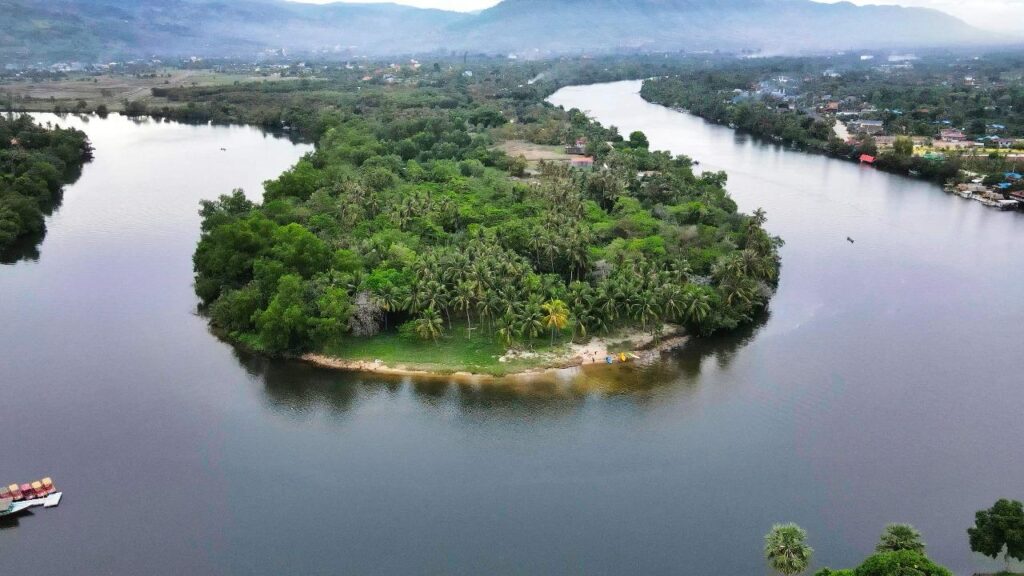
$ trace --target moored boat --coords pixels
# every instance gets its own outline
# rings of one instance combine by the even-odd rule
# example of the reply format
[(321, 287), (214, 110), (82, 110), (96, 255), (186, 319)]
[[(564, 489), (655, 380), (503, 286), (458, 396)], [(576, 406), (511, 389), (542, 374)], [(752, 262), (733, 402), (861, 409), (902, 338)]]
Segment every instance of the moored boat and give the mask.
[(57, 506), (63, 494), (57, 491), (51, 478), (47, 477), (37, 481), (21, 484), (14, 484), (4, 487), (0, 487), (0, 517), (10, 516), (19, 513), (32, 507), (42, 506), (47, 508)]

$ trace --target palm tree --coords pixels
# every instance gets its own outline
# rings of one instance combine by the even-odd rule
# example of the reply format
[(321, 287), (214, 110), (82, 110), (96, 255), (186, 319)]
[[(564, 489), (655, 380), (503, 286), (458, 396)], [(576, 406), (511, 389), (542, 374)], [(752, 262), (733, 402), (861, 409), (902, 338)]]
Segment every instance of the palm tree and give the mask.
[(671, 320), (677, 319), (681, 313), (682, 305), (682, 292), (679, 286), (674, 284), (666, 284), (661, 293), (661, 308), (666, 317)]
[(785, 576), (794, 576), (803, 572), (808, 568), (814, 550), (806, 544), (806, 532), (794, 523), (787, 524), (776, 524), (766, 536), (765, 541), (764, 553), (770, 567), (775, 571)]
[(908, 550), (923, 553), (925, 549), (925, 544), (921, 539), (921, 535), (919, 531), (911, 525), (907, 524), (889, 524), (881, 536), (879, 544), (876, 547), (876, 552), (888, 552), (904, 550)]
[(702, 292), (698, 293), (692, 293), (688, 294), (684, 306), (684, 316), (692, 325), (701, 326), (711, 313), (711, 304), (709, 294)]
[(472, 327), (470, 311), (476, 292), (475, 282), (471, 281), (461, 282), (457, 285), (453, 302), (457, 306), (463, 308), (466, 316), (467, 324), (467, 338), (471, 339), (472, 335)]
[(660, 328), (660, 322), (658, 322), (661, 312), (658, 300), (653, 292), (648, 290), (639, 294), (636, 303), (636, 310), (642, 324), (642, 330), (646, 332), (648, 321), (652, 322), (652, 327)]
[(398, 288), (391, 284), (387, 284), (381, 288), (380, 292), (374, 296), (377, 304), (383, 312), (384, 322), (384, 331), (388, 330), (388, 314), (397, 310), (401, 305), (402, 299), (399, 294)]
[(762, 208), (758, 208), (752, 213), (751, 220), (751, 224), (760, 229), (766, 223), (767, 219), (765, 210)]
[(544, 325), (551, 330), (551, 345), (553, 345), (556, 332), (565, 329), (569, 321), (569, 310), (566, 304), (561, 300), (555, 299), (544, 303), (541, 307), (544, 313), (543, 320)]
[(495, 324), (497, 329), (496, 334), (506, 347), (510, 347), (515, 343), (517, 335), (517, 329), (515, 319), (510, 315), (504, 315), (496, 320)]
[(544, 327), (542, 317), (539, 311), (530, 309), (522, 313), (518, 323), (518, 336), (527, 339), (532, 340), (538, 337)]
[(439, 336), (443, 334), (443, 320), (434, 308), (430, 307), (423, 311), (422, 315), (415, 322), (414, 327), (417, 334), (424, 340), (432, 339), (436, 343)]
[(561, 249), (559, 245), (555, 243), (554, 238), (548, 238), (547, 243), (543, 245), (542, 250), (549, 260), (549, 269), (552, 273), (557, 272), (555, 266), (555, 257), (561, 253)]

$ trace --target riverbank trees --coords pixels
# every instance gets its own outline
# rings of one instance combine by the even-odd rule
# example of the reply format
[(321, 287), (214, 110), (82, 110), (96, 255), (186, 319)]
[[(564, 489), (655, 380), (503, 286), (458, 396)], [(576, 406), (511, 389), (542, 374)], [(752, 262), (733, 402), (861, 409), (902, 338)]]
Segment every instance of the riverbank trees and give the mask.
[(59, 203), (62, 186), (76, 179), (82, 165), (92, 157), (92, 150), (84, 133), (78, 130), (44, 126), (37, 123), (28, 115), (0, 116), (0, 250), (7, 248), (20, 238), (34, 234), (41, 235), (44, 229), (44, 216)]
[[(882, 170), (943, 183), (959, 176), (961, 169), (984, 174), (1017, 171), (1018, 158), (1008, 162), (1005, 153), (976, 154), (969, 150), (945, 149), (915, 155), (910, 136), (935, 138), (941, 129), (959, 127), (970, 140), (1004, 150), (1024, 135), (1024, 114), (1012, 105), (1019, 100), (1021, 67), (1018, 58), (994, 57), (986, 63), (968, 62), (937, 56), (897, 69), (889, 65), (829, 58), (782, 58), (718, 62), (702, 70), (685, 71), (644, 81), (641, 94), (646, 100), (666, 106), (681, 108), (715, 123), (727, 125), (766, 140), (855, 162), (864, 154), (876, 157), (873, 165)], [(878, 147), (873, 137), (861, 134), (841, 138), (834, 132), (837, 111), (857, 118), (880, 121), (887, 135), (899, 137), (891, 147)]]
[[(415, 88), (365, 89), (351, 105), (344, 101), (311, 121), (320, 137), (316, 151), (267, 185), (262, 205), (251, 204), (239, 192), (203, 204), (203, 234), (195, 254), (196, 290), (214, 323), (250, 346), (279, 355), (338, 347), (338, 342), (390, 330), (430, 342), (451, 339), (493, 339), (508, 347), (582, 337), (621, 328), (658, 332), (666, 322), (682, 324), (695, 333), (708, 334), (747, 322), (766, 306), (778, 276), (780, 241), (764, 231), (764, 217), (740, 215), (725, 190), (725, 174), (694, 174), (689, 159), (650, 150), (642, 133), (627, 140), (578, 113), (494, 96), (478, 96), (479, 90), (461, 81), (421, 95)], [(556, 118), (565, 144), (581, 138), (612, 145), (595, 146), (596, 171), (573, 170), (565, 164), (543, 163), (524, 179), (510, 175), (522, 169), (493, 147), (512, 119), (528, 123), (530, 117)], [(439, 100), (454, 104), (444, 109), (433, 105)], [(506, 123), (496, 127), (498, 110)]]

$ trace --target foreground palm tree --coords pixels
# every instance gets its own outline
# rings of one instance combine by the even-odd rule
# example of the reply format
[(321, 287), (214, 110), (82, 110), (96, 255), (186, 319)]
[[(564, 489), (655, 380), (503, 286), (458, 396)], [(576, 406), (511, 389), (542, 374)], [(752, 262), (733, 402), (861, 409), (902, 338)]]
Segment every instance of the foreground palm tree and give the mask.
[(808, 568), (814, 550), (806, 544), (806, 532), (795, 524), (789, 524), (776, 524), (766, 536), (764, 552), (769, 565), (773, 570), (785, 576), (794, 576), (803, 572)]
[(544, 313), (543, 320), (544, 325), (551, 330), (551, 343), (553, 346), (556, 331), (564, 330), (568, 324), (570, 314), (567, 305), (561, 300), (555, 299), (547, 302), (541, 306)]

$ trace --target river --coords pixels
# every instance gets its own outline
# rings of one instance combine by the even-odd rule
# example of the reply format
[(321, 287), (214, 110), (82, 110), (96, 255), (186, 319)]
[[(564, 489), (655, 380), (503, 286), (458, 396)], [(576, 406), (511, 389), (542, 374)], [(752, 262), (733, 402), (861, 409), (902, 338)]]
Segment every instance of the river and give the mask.
[(19, 574), (681, 574), (762, 574), (761, 539), (773, 522), (794, 521), (808, 529), (818, 565), (849, 566), (869, 554), (885, 522), (907, 521), (922, 529), (932, 556), (962, 574), (987, 565), (968, 550), (965, 531), (976, 511), (1002, 496), (1019, 498), (1024, 467), (1016, 448), (1024, 434), (1021, 339), (1024, 311), (1018, 288), (1024, 279), (1024, 218), (946, 195), (931, 185), (765, 144), (642, 101), (635, 82), (564, 89), (551, 101), (587, 110), (603, 123), (646, 132), (654, 146), (698, 158), (703, 169), (728, 170), (730, 190), (744, 211), (764, 206), (771, 231), (784, 237), (782, 281), (768, 317), (738, 335), (696, 342), (656, 366), (580, 376), (601, 383), (589, 392), (567, 383), (517, 389), (344, 374), (250, 357), (215, 339), (195, 311), (190, 258), (198, 233), (197, 202), (242, 186), (255, 198), (261, 181), (279, 173), (309, 149), (249, 128), (130, 122), (120, 117), (61, 120), (88, 132), (97, 155), (66, 193), (34, 260), (0, 267), (0, 429), (4, 436), (0, 481), (24, 481), (51, 474), (66, 496), (62, 505), (0, 526), (4, 573)]

